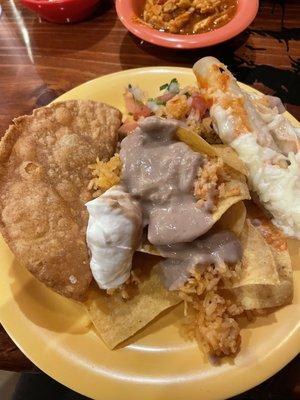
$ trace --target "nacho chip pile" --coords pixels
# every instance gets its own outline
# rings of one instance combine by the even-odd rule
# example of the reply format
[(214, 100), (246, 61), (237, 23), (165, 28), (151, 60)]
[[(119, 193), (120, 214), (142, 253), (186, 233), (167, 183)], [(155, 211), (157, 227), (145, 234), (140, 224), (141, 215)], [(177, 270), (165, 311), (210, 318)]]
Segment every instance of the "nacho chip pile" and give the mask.
[[(186, 143), (195, 151), (203, 153), (210, 157), (221, 157), (231, 178), (224, 186), (228, 196), (219, 199), (213, 217), (216, 222), (214, 229), (219, 230), (227, 229), (233, 232), (240, 238), (243, 249), (243, 260), (229, 280), (220, 278), (220, 283), (215, 286), (213, 291), (203, 291), (206, 297), (197, 297), (196, 313), (188, 300), (187, 304), (190, 308), (189, 317), (189, 330), (195, 329), (195, 335), (209, 351), (214, 350), (215, 354), (232, 354), (238, 350), (240, 343), (239, 327), (236, 321), (243, 310), (253, 310), (272, 307), (288, 303), (292, 296), (292, 274), (291, 263), (285, 240), (276, 227), (266, 220), (254, 205), (247, 210), (243, 201), (251, 199), (246, 181), (247, 170), (234, 151), (226, 146), (220, 145), (211, 145), (192, 132), (179, 127), (178, 138)], [(125, 301), (118, 295), (109, 295), (94, 288), (86, 305), (90, 316), (99, 334), (109, 348), (114, 348), (136, 333), (164, 311), (169, 309), (188, 297), (182, 296), (183, 291), (169, 291), (162, 285), (160, 277), (160, 261), (155, 257), (148, 256), (159, 256), (161, 252), (144, 238), (135, 261), (139, 269), (147, 271), (146, 276), (137, 287), (137, 291), (133, 297)], [(206, 310), (203, 305), (209, 296), (223, 305), (214, 318), (205, 314)], [(226, 331), (225, 326), (230, 326), (231, 332), (235, 332), (234, 339), (227, 341), (226, 334), (220, 337), (216, 336), (216, 324), (221, 324), (218, 329)], [(253, 221), (253, 215), (262, 217)], [(277, 247), (279, 234), (281, 246)], [(269, 230), (263, 229), (268, 224)], [(216, 345), (217, 341), (223, 346)]]

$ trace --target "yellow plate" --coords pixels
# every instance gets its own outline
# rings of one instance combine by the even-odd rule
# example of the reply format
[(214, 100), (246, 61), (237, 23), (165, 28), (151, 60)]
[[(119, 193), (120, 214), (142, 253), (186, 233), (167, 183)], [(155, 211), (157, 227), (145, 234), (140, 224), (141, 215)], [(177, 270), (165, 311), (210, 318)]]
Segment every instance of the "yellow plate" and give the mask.
[[(246, 390), (258, 384), (279, 370), (300, 351), (300, 255), (298, 243), (293, 242), (293, 258), (295, 266), (295, 296), (292, 304), (279, 310), (267, 317), (262, 317), (250, 324), (244, 321), (242, 335), (242, 350), (234, 360), (215, 366), (205, 362), (195, 343), (186, 342), (181, 338), (179, 331), (181, 310), (177, 308), (170, 314), (150, 325), (125, 347), (114, 351), (108, 350), (94, 331), (82, 307), (52, 292), (37, 281), (18, 263), (0, 237), (0, 320), (7, 332), (23, 352), (42, 370), (63, 384), (94, 399), (114, 400), (120, 398), (127, 400), (180, 399), (198, 400), (223, 399)], [(183, 68), (155, 67), (125, 71), (102, 77), (86, 83), (61, 96), (58, 100), (77, 99), (89, 99), (103, 101), (123, 109), (122, 94), (124, 87), (129, 83), (140, 85), (144, 89), (152, 96), (160, 85), (177, 76), (181, 85), (194, 84), (194, 78), (191, 70)]]

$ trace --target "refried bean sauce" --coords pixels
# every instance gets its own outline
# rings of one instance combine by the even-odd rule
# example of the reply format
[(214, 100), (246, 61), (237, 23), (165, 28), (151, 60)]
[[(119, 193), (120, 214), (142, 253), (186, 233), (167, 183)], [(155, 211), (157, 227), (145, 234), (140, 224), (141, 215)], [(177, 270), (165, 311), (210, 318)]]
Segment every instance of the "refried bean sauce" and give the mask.
[(160, 263), (162, 279), (166, 287), (171, 290), (177, 289), (186, 281), (194, 267), (225, 262), (232, 265), (242, 259), (242, 247), (236, 235), (227, 230), (217, 232), (213, 230), (208, 232), (215, 222), (206, 206), (199, 207), (193, 195), (193, 186), (199, 168), (203, 162), (203, 157), (189, 148), (186, 144), (175, 139), (178, 122), (174, 120), (169, 120), (156, 117), (148, 117), (141, 122), (136, 130), (122, 141), (120, 155), (122, 163), (121, 185), (141, 204), (143, 217), (143, 225), (148, 227), (148, 239), (150, 243), (154, 244), (161, 255), (167, 259)]
[(230, 264), (234, 264), (241, 260), (242, 256), (242, 246), (235, 234), (227, 230), (223, 230), (218, 232), (210, 232), (190, 243), (173, 244), (164, 246), (158, 246), (159, 253), (167, 259), (160, 263), (162, 281), (169, 290), (174, 290), (179, 288), (185, 282), (196, 265), (199, 268), (212, 264), (217, 265), (224, 262)]
[(122, 163), (122, 172), (121, 181), (131, 195), (140, 202), (142, 207), (144, 226), (148, 225), (148, 240), (155, 245), (166, 245), (176, 243), (190, 242), (207, 232), (214, 223), (211, 213), (203, 207), (199, 207), (193, 194), (193, 184), (197, 176), (197, 172), (203, 161), (201, 154), (195, 152), (184, 143), (174, 139), (178, 125), (176, 121), (154, 117), (150, 117), (143, 120), (133, 134), (129, 135), (122, 141), (120, 155)]

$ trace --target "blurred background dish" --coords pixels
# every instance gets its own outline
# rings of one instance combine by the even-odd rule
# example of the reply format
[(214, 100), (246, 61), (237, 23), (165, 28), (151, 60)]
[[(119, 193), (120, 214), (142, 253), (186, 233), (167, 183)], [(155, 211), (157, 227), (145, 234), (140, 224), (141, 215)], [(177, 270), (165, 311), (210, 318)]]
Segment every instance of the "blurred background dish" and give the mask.
[[(186, 30), (165, 24), (159, 29), (157, 24), (149, 23), (150, 19), (148, 13), (147, 23), (141, 17), (145, 16), (144, 9), (146, 1), (134, 0), (116, 0), (116, 8), (118, 16), (126, 28), (132, 33), (141, 39), (154, 44), (165, 47), (181, 49), (190, 49), (211, 46), (225, 41), (241, 33), (252, 22), (258, 12), (259, 0), (239, 0), (231, 3), (235, 6), (234, 11), (223, 23), (217, 23), (212, 20), (211, 25), (207, 27), (207, 32), (202, 32), (206, 29), (189, 29), (190, 33), (186, 35)], [(185, 18), (189, 12), (186, 12), (180, 15)], [(192, 30), (203, 33), (192, 33)], [(217, 29), (212, 29), (213, 23)], [(198, 21), (194, 21), (195, 26)], [(161, 15), (160, 11), (157, 16)], [(155, 30), (151, 25), (156, 27)], [(190, 26), (190, 22), (186, 26)]]
[(86, 18), (94, 11), (97, 5), (101, 0), (19, 0), (23, 5), (35, 12), (41, 17), (46, 20), (50, 22), (59, 23), (64, 23), (77, 22)]

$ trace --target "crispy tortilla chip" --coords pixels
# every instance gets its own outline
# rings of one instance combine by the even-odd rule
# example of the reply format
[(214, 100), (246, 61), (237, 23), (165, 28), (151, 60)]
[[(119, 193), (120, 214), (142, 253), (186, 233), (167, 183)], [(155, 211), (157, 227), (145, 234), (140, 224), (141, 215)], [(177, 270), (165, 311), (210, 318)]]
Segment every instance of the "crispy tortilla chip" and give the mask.
[[(288, 248), (287, 240), (283, 233), (275, 226), (272, 223), (256, 205), (250, 202), (247, 206), (248, 214), (255, 224), (257, 229), (265, 239), (272, 253), (275, 263), (279, 279), (279, 285), (266, 286), (257, 289), (256, 297), (251, 298), (251, 306), (254, 308), (263, 308), (279, 306), (290, 303), (293, 296), (293, 277), (291, 260)], [(250, 297), (250, 293), (247, 293), (248, 300)]]
[[(252, 226), (248, 233), (248, 239), (246, 239), (246, 231), (244, 234), (245, 255), (244, 256), (245, 261), (243, 267), (245, 268), (241, 279), (233, 285), (232, 292), (246, 310), (259, 309), (280, 306), (291, 302), (293, 295), (293, 287), (291, 262), (286, 243), (286, 240), (282, 233), (268, 220), (263, 216), (261, 220), (256, 217), (254, 221), (259, 222), (258, 227), (254, 227), (247, 221), (248, 227)], [(268, 248), (263, 251), (263, 242)], [(259, 239), (261, 244), (257, 243)]]
[(218, 156), (222, 158), (225, 163), (233, 169), (244, 175), (248, 176), (248, 172), (243, 162), (239, 158), (236, 152), (231, 148), (227, 146), (223, 145), (211, 145), (207, 142), (200, 136), (194, 132), (185, 128), (179, 127), (177, 131), (177, 135), (178, 139), (187, 144), (191, 147), (194, 151), (203, 153), (209, 156)]
[(190, 146), (192, 150), (203, 153), (209, 156), (218, 156), (218, 152), (207, 142), (200, 136), (194, 132), (190, 130), (180, 127), (179, 127), (177, 131), (177, 136), (179, 140), (185, 143)]
[(79, 101), (73, 100), (53, 104), (49, 106), (34, 110), (33, 114), (15, 119), (2, 140), (0, 146), (0, 230), (11, 249), (17, 257), (35, 277), (60, 294), (78, 300), (83, 300), (87, 293), (92, 277), (89, 265), (89, 257), (85, 239), (88, 216), (84, 203), (92, 198), (87, 188), (91, 177), (88, 165), (94, 162), (96, 158), (106, 159), (114, 154), (118, 136), (117, 131), (121, 122), (121, 112), (104, 104), (92, 101)]
[[(220, 199), (216, 210), (213, 215), (214, 220), (218, 221), (225, 212), (233, 205), (243, 200), (250, 199), (250, 195), (243, 172), (243, 164), (239, 164), (238, 159), (235, 152), (226, 151), (222, 150), (221, 153), (225, 155), (224, 161), (226, 164), (226, 159), (231, 161), (230, 162), (228, 171), (232, 177), (231, 181), (225, 183), (225, 187), (224, 191), (227, 197)], [(219, 156), (220, 150), (217, 150), (202, 138), (194, 132), (180, 127), (177, 131), (177, 135), (179, 139), (190, 146), (195, 151), (206, 154), (210, 156)]]
[(288, 304), (292, 301), (293, 295), (293, 284), (290, 259), (289, 255), (286, 251), (281, 254), (274, 255), (276, 266), (278, 269), (280, 283), (276, 285), (270, 284), (257, 284), (247, 285), (232, 289), (232, 293), (234, 294), (238, 302), (242, 304), (245, 310), (261, 309), (280, 306)]
[[(86, 306), (91, 319), (97, 331), (106, 345), (111, 349), (115, 348), (116, 346), (132, 336), (144, 327), (161, 313), (169, 308), (178, 304), (182, 301), (177, 294), (166, 290), (161, 282), (158, 266), (156, 265), (151, 270), (147, 278), (142, 281), (138, 286), (138, 293), (132, 298), (126, 301), (116, 294), (110, 296), (99, 290), (93, 290)], [(140, 254), (140, 263), (144, 262), (149, 263), (149, 256)], [(141, 269), (146, 267), (141, 264)]]
[(266, 284), (273, 285), (279, 284), (279, 279), (274, 258), (272, 252), (264, 238), (257, 229), (251, 224), (250, 220), (247, 219), (242, 233), (240, 238), (243, 250), (243, 257), (242, 261), (243, 267), (242, 273), (239, 279), (233, 283), (232, 287), (235, 288), (250, 285)]
[(292, 267), (292, 269), (298, 270), (300, 266), (300, 240), (296, 239), (288, 238), (288, 248), (291, 259)]
[(216, 224), (216, 227), (221, 230), (224, 229), (230, 230), (238, 236), (240, 236), (243, 230), (245, 224), (247, 211), (243, 201), (240, 201), (240, 202), (233, 204), (222, 216)]
[(238, 157), (238, 155), (235, 151), (235, 150), (228, 146), (220, 144), (215, 144), (217, 145), (212, 145), (218, 156), (221, 157), (226, 164), (235, 170), (241, 173), (246, 176), (248, 176), (248, 171), (242, 160)]
[(238, 180), (233, 180), (225, 183), (225, 193), (227, 193), (228, 197), (222, 198), (219, 200), (216, 211), (213, 213), (213, 217), (216, 222), (222, 217), (224, 213), (228, 210), (235, 204), (243, 200), (250, 199), (250, 194), (246, 182), (242, 182)]
[(140, 246), (138, 249), (138, 251), (144, 253), (156, 256), (160, 256), (160, 254), (156, 247), (149, 242), (146, 235), (143, 235), (142, 241)]

